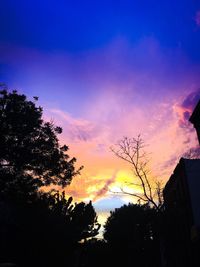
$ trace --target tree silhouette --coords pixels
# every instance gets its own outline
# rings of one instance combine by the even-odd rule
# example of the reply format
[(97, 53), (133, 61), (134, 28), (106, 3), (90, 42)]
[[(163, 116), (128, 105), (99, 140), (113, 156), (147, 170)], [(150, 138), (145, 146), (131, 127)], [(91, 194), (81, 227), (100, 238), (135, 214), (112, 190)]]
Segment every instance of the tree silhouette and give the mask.
[(69, 262), (72, 264), (74, 259), (73, 256), (74, 251), (77, 247), (79, 241), (92, 237), (98, 234), (100, 226), (97, 221), (97, 216), (91, 203), (72, 203), (72, 198), (66, 199), (65, 194), (63, 194), (58, 193), (40, 193), (37, 199), (31, 202), (17, 203), (6, 202), (0, 209), (0, 234), (0, 248), (1, 250), (0, 261), (9, 261), (18, 263), (18, 264), (27, 266), (27, 262), (31, 261), (28, 266), (54, 266), (59, 263), (59, 266), (63, 266)]
[(75, 170), (75, 158), (70, 159), (67, 153), (68, 149), (66, 145), (60, 146), (57, 135), (61, 133), (62, 129), (56, 126), (51, 122), (44, 122), (42, 118), (42, 108), (36, 106), (37, 97), (34, 98), (34, 102), (28, 101), (25, 95), (18, 94), (15, 90), (9, 93), (7, 89), (3, 88), (0, 92), (0, 262), (13, 262), (21, 266), (72, 266), (74, 259), (74, 252), (77, 248), (79, 242), (84, 239), (86, 240), (97, 235), (100, 227), (97, 221), (97, 216), (91, 202), (87, 204), (82, 202), (74, 204), (72, 198), (67, 199), (64, 192), (60, 193), (53, 190), (46, 192), (40, 190), (42, 186), (58, 185), (63, 187), (70, 184), (73, 177), (78, 174), (81, 168)]
[(12, 196), (16, 191), (30, 193), (35, 191), (41, 187), (41, 186), (54, 184), (55, 185), (65, 186), (69, 184), (74, 176), (78, 174), (81, 168), (75, 170), (74, 164), (76, 160), (74, 157), (70, 159), (67, 153), (68, 149), (66, 145), (60, 147), (58, 140), (57, 135), (61, 133), (62, 129), (54, 125), (53, 122), (44, 122), (42, 118), (42, 108), (36, 106), (37, 97), (34, 98), (34, 102), (28, 101), (25, 95), (19, 94), (15, 91), (9, 92), (5, 89), (0, 91), (0, 127), (1, 131), (0, 138), (0, 195), (8, 193)]
[(157, 214), (156, 210), (151, 208), (147, 205), (143, 205), (129, 204), (130, 205), (125, 205), (111, 212), (110, 217), (109, 216), (105, 225), (104, 238), (112, 249), (116, 259), (117, 266), (123, 264), (127, 266), (159, 266), (160, 259), (159, 256), (159, 248), (158, 235), (156, 227), (156, 218)]
[(92, 238), (82, 244), (82, 246), (79, 250), (80, 260), (78, 261), (76, 266), (79, 267), (83, 266), (87, 267), (91, 267), (95, 266), (99, 267), (106, 266), (115, 266), (113, 263), (112, 253), (111, 252), (109, 246), (104, 240)]
[(130, 186), (134, 186), (139, 188), (141, 190), (142, 188), (142, 194), (128, 192), (122, 188), (120, 193), (127, 194), (137, 198), (140, 202), (149, 204), (154, 207), (158, 211), (162, 210), (163, 204), (163, 200), (161, 184), (159, 180), (153, 182), (150, 176), (150, 171), (148, 167), (149, 159), (148, 161), (147, 154), (144, 149), (144, 142), (139, 134), (137, 138), (131, 138), (125, 137), (118, 142), (115, 146), (111, 147), (111, 151), (119, 158), (130, 164), (134, 175), (134, 182), (126, 183)]

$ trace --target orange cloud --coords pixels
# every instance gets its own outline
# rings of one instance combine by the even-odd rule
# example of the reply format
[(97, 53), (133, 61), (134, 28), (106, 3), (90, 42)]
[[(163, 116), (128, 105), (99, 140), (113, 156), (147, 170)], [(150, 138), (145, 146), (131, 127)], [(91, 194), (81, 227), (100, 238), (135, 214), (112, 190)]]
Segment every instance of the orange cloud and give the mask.
[[(81, 175), (74, 178), (71, 185), (66, 189), (66, 193), (73, 196), (75, 201), (86, 201), (91, 200), (96, 201), (110, 195), (109, 190), (114, 191), (127, 181), (131, 182), (135, 179), (129, 165), (114, 156), (109, 147), (114, 144), (124, 136), (134, 137), (141, 133), (147, 145), (146, 149), (150, 154), (151, 159), (150, 166), (152, 178), (155, 177), (164, 180), (168, 178), (180, 156), (187, 150), (195, 145), (195, 133), (191, 132), (192, 126), (188, 126), (190, 130), (185, 127), (181, 127), (180, 120), (186, 121), (184, 115), (185, 111), (191, 111), (196, 94), (190, 94), (173, 101), (154, 102), (153, 107), (144, 109), (137, 106), (132, 106), (126, 103), (123, 98), (117, 96), (110, 90), (106, 91), (87, 107), (91, 113), (83, 118), (76, 118), (65, 112), (57, 109), (50, 109), (46, 114), (47, 117), (54, 118), (55, 122), (63, 127), (63, 133), (61, 136), (61, 141), (67, 143), (70, 147), (70, 154), (77, 158), (77, 166), (84, 165)], [(133, 190), (139, 190), (138, 188)]]
[[(198, 94), (191, 93), (199, 86), (199, 80), (198, 71), (182, 58), (180, 51), (172, 53), (163, 53), (159, 43), (151, 38), (145, 38), (134, 46), (123, 40), (117, 40), (108, 47), (97, 51), (90, 52), (74, 73), (81, 82), (86, 81), (93, 93), (88, 98), (84, 98), (85, 103), (73, 101), (76, 112), (68, 113), (67, 104), (65, 109), (55, 105), (53, 108), (44, 107), (45, 115), (49, 118), (53, 118), (56, 124), (62, 126), (63, 130), (60, 140), (70, 146), (70, 155), (77, 157), (77, 166), (84, 165), (81, 176), (73, 179), (72, 183), (66, 190), (68, 194), (73, 196), (77, 200), (97, 200), (105, 197), (109, 194), (105, 189), (116, 189), (126, 181), (135, 180), (130, 170), (130, 166), (114, 156), (110, 150), (110, 146), (114, 144), (124, 136), (135, 137), (140, 133), (147, 144), (146, 150), (150, 153), (151, 160), (150, 167), (152, 171), (152, 178), (157, 177), (165, 181), (168, 179), (180, 156), (191, 147), (195, 145), (195, 133), (187, 120)], [(112, 179), (115, 173), (116, 177)]]

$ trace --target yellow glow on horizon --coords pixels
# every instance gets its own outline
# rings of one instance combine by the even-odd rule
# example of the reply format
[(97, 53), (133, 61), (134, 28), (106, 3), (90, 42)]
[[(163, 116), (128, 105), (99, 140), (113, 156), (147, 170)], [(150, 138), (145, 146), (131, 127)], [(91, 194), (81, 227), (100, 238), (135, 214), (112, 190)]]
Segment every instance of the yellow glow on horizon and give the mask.
[[(84, 166), (80, 176), (74, 177), (71, 184), (66, 189), (66, 194), (73, 197), (75, 201), (87, 201), (91, 200), (94, 202), (100, 199), (105, 198), (110, 194), (110, 191), (120, 191), (120, 187), (131, 193), (143, 194), (141, 187), (137, 185), (140, 181), (135, 177), (130, 164), (116, 157), (111, 151), (110, 147), (125, 136), (132, 137), (137, 137), (138, 133), (141, 133), (146, 145), (145, 150), (150, 156), (151, 161), (149, 167), (152, 172), (150, 174), (150, 180), (153, 184), (154, 178), (165, 183), (170, 176), (181, 155), (190, 147), (195, 143), (196, 135), (185, 131), (184, 128), (180, 128), (178, 124), (183, 112), (180, 107), (177, 110), (177, 103), (181, 103), (182, 99), (177, 100), (173, 102), (167, 101), (159, 102), (152, 106), (148, 112), (138, 106), (127, 106), (125, 114), (120, 108), (121, 100), (112, 95), (108, 97), (109, 90), (106, 90), (104, 94), (93, 101), (88, 108), (89, 114), (84, 114), (83, 118), (76, 118), (65, 112), (60, 110), (51, 110), (48, 117), (54, 117), (58, 125), (63, 126), (63, 133), (60, 140), (64, 143), (69, 144), (70, 148), (69, 154), (75, 156), (77, 159), (76, 167)], [(106, 107), (105, 107), (103, 99), (113, 100)], [(116, 107), (116, 114), (112, 116), (113, 112), (112, 107)], [(189, 143), (185, 142), (189, 139)]]

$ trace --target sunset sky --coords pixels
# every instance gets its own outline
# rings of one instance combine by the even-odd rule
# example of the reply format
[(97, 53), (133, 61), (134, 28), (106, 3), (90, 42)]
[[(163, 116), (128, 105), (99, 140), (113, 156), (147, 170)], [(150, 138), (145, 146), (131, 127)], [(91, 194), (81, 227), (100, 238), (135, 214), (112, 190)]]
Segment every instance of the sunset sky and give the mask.
[(0, 5), (0, 81), (7, 84), (9, 88), (16, 89), (29, 97), (38, 96), (40, 105), (44, 108), (44, 119), (52, 120), (63, 128), (63, 133), (60, 138), (60, 142), (68, 144), (70, 148), (69, 155), (77, 157), (77, 166), (84, 165), (84, 169), (79, 177), (74, 178), (73, 183), (65, 190), (68, 194), (73, 196), (76, 201), (85, 201), (92, 200), (101, 218), (110, 210), (133, 200), (126, 196), (114, 195), (108, 191), (115, 191), (127, 181), (133, 181), (133, 177), (130, 167), (112, 154), (109, 148), (124, 136), (135, 137), (140, 134), (147, 145), (146, 149), (151, 158), (150, 166), (153, 176), (166, 182), (180, 158), (189, 148), (194, 148), (197, 144), (195, 131), (188, 121), (189, 115), (200, 97), (200, 0), (170, 0), (166, 1), (148, 0), (82, 1), (54, 0), (1, 0)]

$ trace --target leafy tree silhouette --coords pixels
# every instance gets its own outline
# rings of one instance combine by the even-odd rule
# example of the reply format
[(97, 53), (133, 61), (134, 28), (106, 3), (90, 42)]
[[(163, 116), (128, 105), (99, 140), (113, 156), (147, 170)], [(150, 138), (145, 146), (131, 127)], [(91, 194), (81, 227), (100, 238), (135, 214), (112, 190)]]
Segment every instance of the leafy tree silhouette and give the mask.
[(42, 118), (42, 108), (36, 106), (37, 97), (34, 98), (34, 102), (28, 101), (25, 95), (16, 93), (17, 91), (8, 92), (7, 88), (4, 86), (0, 92), (0, 201), (0, 262), (14, 262), (21, 266), (73, 266), (74, 252), (81, 240), (95, 236), (98, 232), (100, 226), (97, 221), (97, 216), (91, 202), (87, 204), (82, 202), (73, 204), (73, 198), (66, 199), (65, 192), (61, 193), (53, 191), (43, 192), (40, 190), (42, 186), (57, 185), (63, 187), (70, 184), (73, 177), (79, 173), (82, 167), (75, 171), (75, 158), (70, 158), (67, 153), (68, 149), (66, 145), (60, 146), (57, 135), (61, 133), (62, 129), (49, 122), (44, 122)]
[(74, 176), (77, 175), (82, 167), (77, 170), (75, 170), (74, 164), (77, 159), (73, 158), (70, 159), (67, 153), (68, 149), (66, 145), (60, 147), (57, 136), (63, 131), (60, 127), (56, 127), (52, 122), (44, 122), (42, 118), (42, 108), (35, 105), (37, 99), (35, 96), (34, 101), (28, 101), (25, 95), (21, 95), (14, 91), (10, 93), (5, 89), (0, 91), (0, 127), (1, 131), (0, 140), (0, 176), (5, 178), (0, 180), (0, 192), (1, 196), (6, 193), (23, 192), (28, 192), (29, 194), (42, 186), (51, 184), (65, 186), (69, 184)]
[(111, 250), (116, 261), (115, 265), (119, 266), (123, 264), (127, 266), (159, 266), (160, 261), (159, 256), (159, 245), (157, 232), (156, 225), (156, 218), (157, 214), (156, 210), (151, 208), (147, 205), (128, 204), (130, 205), (125, 205), (111, 212), (110, 217), (109, 216), (105, 225), (104, 238), (110, 246)]

